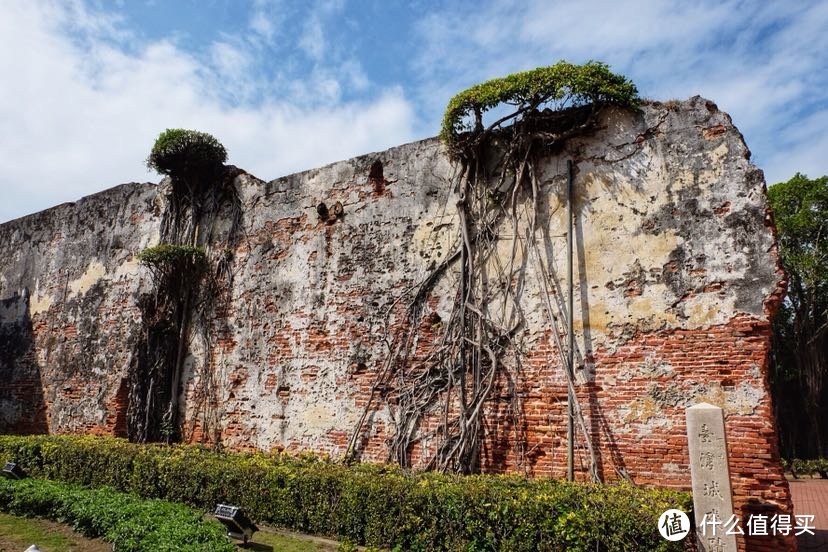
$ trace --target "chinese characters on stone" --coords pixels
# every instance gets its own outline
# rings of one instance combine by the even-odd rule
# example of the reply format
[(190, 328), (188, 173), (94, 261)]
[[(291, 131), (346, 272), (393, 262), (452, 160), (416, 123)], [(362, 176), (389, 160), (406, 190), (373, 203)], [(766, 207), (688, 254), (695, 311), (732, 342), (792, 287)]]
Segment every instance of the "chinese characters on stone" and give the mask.
[[(736, 525), (737, 519), (733, 512), (723, 408), (707, 403), (701, 403), (688, 408), (686, 412), (688, 446), (694, 507), (697, 513), (696, 520), (697, 547), (700, 552), (738, 552), (735, 536), (738, 532), (732, 526)], [(714, 533), (710, 526), (704, 526), (702, 520), (715, 520), (718, 524)]]

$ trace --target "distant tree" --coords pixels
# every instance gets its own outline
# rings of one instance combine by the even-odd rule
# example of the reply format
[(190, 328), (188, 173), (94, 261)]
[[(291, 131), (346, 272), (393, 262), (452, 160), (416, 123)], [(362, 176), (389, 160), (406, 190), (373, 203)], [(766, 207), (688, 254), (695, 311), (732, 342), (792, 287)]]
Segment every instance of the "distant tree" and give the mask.
[(772, 381), (782, 439), (783, 453), (787, 456), (807, 457), (828, 456), (828, 394), (825, 382), (828, 371), (828, 176), (812, 179), (798, 173), (788, 181), (770, 187), (768, 193), (778, 233), (780, 257), (788, 279), (787, 293), (774, 321), (774, 351), (772, 371)]

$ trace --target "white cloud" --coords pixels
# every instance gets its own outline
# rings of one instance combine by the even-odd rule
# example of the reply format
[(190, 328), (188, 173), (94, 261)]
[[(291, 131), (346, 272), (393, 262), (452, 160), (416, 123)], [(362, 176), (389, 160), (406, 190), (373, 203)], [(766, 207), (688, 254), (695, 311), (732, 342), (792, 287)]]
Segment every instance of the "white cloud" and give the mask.
[(822, 110), (809, 115), (797, 124), (783, 129), (777, 137), (780, 147), (769, 155), (767, 159), (765, 174), (768, 185), (789, 180), (797, 171), (814, 178), (828, 174), (826, 166), (826, 153), (828, 149), (828, 108)]
[(219, 41), (213, 43), (211, 47), (211, 57), (216, 69), (221, 76), (236, 79), (241, 79), (250, 71), (251, 59), (248, 53), (242, 49), (225, 42)]
[(268, 17), (266, 13), (262, 11), (255, 11), (250, 18), (249, 27), (255, 32), (261, 35), (267, 40), (272, 40), (275, 30), (275, 25)]
[(248, 29), (254, 34), (250, 38), (253, 40), (261, 40), (267, 44), (271, 44), (275, 42), (277, 38), (282, 38), (286, 19), (286, 15), (289, 10), (287, 3), (282, 0), (253, 0), (248, 20)]
[[(828, 2), (751, 2), (708, 0), (686, 3), (658, 0), (469, 1), (461, 8), (429, 9), (416, 24), (417, 33), (406, 47), (412, 59), (400, 58), (392, 73), (377, 64), (378, 56), (358, 57), (370, 41), (370, 28), (358, 35), (343, 33), (345, 21), (357, 20), (341, 0), (321, 1), (305, 7), (279, 0), (254, 0), (241, 28), (205, 41), (200, 50), (185, 51), (183, 39), (144, 41), (129, 29), (126, 20), (92, 8), (81, 0), (53, 1), (0, 1), (0, 96), (0, 191), (0, 221), (81, 196), (127, 180), (158, 180), (141, 165), (157, 133), (168, 127), (192, 127), (215, 134), (229, 147), (230, 161), (266, 179), (370, 150), (381, 149), (436, 131), (447, 100), (457, 91), (488, 78), (568, 59), (576, 63), (599, 58), (633, 79), (645, 96), (667, 99), (703, 94), (732, 115), (771, 183), (789, 178), (797, 169), (814, 176), (828, 173), (826, 110), (828, 103)], [(403, 78), (411, 85), (404, 93), (392, 80)]]
[(181, 50), (174, 42), (162, 41), (125, 48), (117, 21), (76, 4), (20, 2), (0, 2), (0, 71), (5, 76), (0, 83), (0, 190), (0, 222), (127, 181), (159, 180), (142, 166), (157, 133), (168, 127), (196, 128), (216, 135), (230, 151), (230, 162), (266, 179), (369, 151), (386, 148), (411, 139), (414, 116), (411, 105), (399, 88), (388, 88), (366, 101), (330, 104), (320, 109), (319, 102), (340, 98), (338, 73), (328, 74), (321, 68), (314, 81), (322, 90), (307, 87), (300, 92), (310, 98), (305, 102), (263, 97), (256, 102), (230, 104), (226, 101), (236, 90), (263, 86), (245, 73), (251, 61), (243, 43), (231, 40), (216, 42), (202, 59)]
[(315, 60), (321, 60), (325, 52), (326, 43), (324, 34), (322, 28), (322, 24), (318, 17), (312, 15), (306, 22), (299, 44), (303, 51), (310, 57)]
[(755, 154), (754, 161), (766, 171), (770, 182), (790, 177), (797, 168), (785, 159), (803, 163), (813, 175), (828, 173), (828, 156), (818, 156), (816, 144), (825, 145), (824, 132), (807, 141), (780, 140), (809, 117), (809, 113), (828, 105), (828, 32), (828, 2), (742, 2), (734, 0), (700, 0), (696, 2), (676, 2), (668, 0), (566, 0), (554, 2), (536, 0), (529, 2), (492, 1), (426, 14), (417, 25), (423, 44), (413, 66), (424, 78), (416, 96), (434, 121), (452, 94), (482, 80), (566, 59), (578, 63), (593, 59), (609, 62), (614, 70), (630, 76), (645, 96), (659, 99), (686, 98), (697, 93), (710, 98), (731, 115)]
[(351, 59), (344, 62), (340, 67), (341, 71), (346, 77), (351, 87), (357, 91), (364, 91), (369, 87), (370, 82), (358, 60), (354, 59)]
[(305, 21), (298, 45), (310, 58), (318, 62), (330, 55), (325, 26), (332, 23), (332, 17), (339, 14), (344, 8), (344, 0), (324, 0), (313, 3)]

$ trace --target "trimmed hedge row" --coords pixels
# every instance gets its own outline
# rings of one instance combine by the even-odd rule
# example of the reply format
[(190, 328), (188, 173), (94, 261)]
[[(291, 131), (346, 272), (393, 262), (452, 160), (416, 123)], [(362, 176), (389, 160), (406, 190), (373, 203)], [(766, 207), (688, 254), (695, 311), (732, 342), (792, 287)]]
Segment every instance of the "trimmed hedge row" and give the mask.
[(459, 477), (435, 474), (406, 475), (395, 467), (362, 464), (348, 467), (318, 456), (252, 453), (219, 453), (192, 446), (136, 445), (114, 438), (39, 436), (1, 436), (0, 461), (16, 461), (31, 475), (91, 486), (109, 486), (145, 497), (162, 498), (210, 511), (218, 501), (242, 505), (253, 519), (304, 532), (335, 537), (367, 545), (412, 550), (571, 550), (575, 551), (644, 550), (662, 551), (681, 550), (683, 545), (662, 540), (657, 529), (658, 516), (668, 508), (692, 509), (688, 493), (638, 488), (624, 484), (596, 485), (541, 479), (529, 480), (516, 476), (475, 476)]
[(824, 458), (806, 460), (800, 459), (783, 460), (783, 466), (785, 470), (790, 471), (795, 478), (805, 475), (813, 476), (818, 475), (824, 479), (828, 479), (828, 459)]
[(185, 506), (159, 500), (146, 500), (106, 488), (86, 489), (63, 483), (33, 479), (17, 481), (0, 480), (0, 510), (16, 515), (41, 517), (68, 524), (81, 534), (93, 538), (100, 537), (111, 543), (115, 552), (185, 551), (200, 552), (207, 550), (218, 552), (233, 552), (235, 548), (226, 537), (224, 529), (217, 523), (205, 521), (199, 513)]

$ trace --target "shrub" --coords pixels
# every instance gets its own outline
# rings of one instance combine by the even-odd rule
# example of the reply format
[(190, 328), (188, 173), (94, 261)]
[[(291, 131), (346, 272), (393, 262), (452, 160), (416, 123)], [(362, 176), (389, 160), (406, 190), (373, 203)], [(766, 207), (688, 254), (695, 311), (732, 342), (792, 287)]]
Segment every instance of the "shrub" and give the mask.
[(206, 260), (206, 255), (203, 248), (183, 245), (163, 244), (147, 248), (137, 254), (138, 260), (147, 265), (178, 264), (185, 263), (195, 265), (202, 263)]
[(358, 464), (349, 467), (315, 455), (213, 452), (197, 446), (136, 445), (115, 438), (52, 436), (0, 436), (0, 461), (17, 460), (31, 475), (87, 485), (107, 485), (148, 498), (162, 498), (210, 511), (219, 501), (243, 506), (253, 519), (300, 531), (345, 539), (350, 542), (415, 551), (442, 550), (602, 550), (682, 550), (681, 544), (662, 540), (657, 530), (657, 518), (670, 506), (689, 511), (692, 505), (688, 493), (639, 488), (626, 484), (597, 485), (503, 475), (452, 476), (429, 473), (410, 475), (393, 466)]
[(813, 476), (818, 475), (824, 479), (828, 479), (828, 459), (823, 458), (805, 460), (801, 459), (782, 460), (783, 468), (790, 471), (793, 476), (797, 478), (800, 476)]
[(207, 257), (204, 249), (200, 247), (162, 243), (156, 246), (147, 248), (139, 252), (136, 256), (141, 263), (147, 266), (158, 276), (160, 281), (166, 281), (172, 276), (185, 276), (189, 279), (201, 274), (207, 265)]
[(148, 168), (152, 169), (159, 173), (168, 175), (174, 178), (181, 178), (185, 179), (214, 171), (222, 165), (227, 159), (227, 153), (224, 147), (215, 137), (210, 134), (193, 130), (179, 129), (167, 129), (159, 135), (146, 162)]
[(107, 488), (87, 489), (72, 485), (50, 481), (27, 479), (19, 481), (0, 480), (0, 509), (15, 515), (35, 516), (66, 523), (85, 536), (93, 538), (100, 537), (113, 544), (113, 549), (118, 552), (161, 551), (202, 551), (231, 552), (236, 549), (228, 540), (219, 523), (205, 521), (199, 513), (187, 507), (160, 500), (145, 500)]

